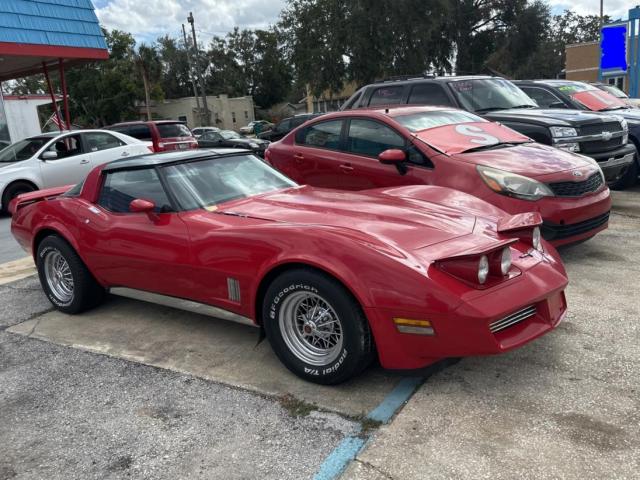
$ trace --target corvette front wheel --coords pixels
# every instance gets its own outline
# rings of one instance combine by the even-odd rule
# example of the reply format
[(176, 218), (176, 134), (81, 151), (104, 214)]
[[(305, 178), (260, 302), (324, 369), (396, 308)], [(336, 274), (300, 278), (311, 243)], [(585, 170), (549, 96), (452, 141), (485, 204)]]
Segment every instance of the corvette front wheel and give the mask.
[(314, 270), (298, 269), (286, 272), (277, 278), (268, 288), (263, 305), (263, 317), (266, 334), (276, 354), (286, 367), (302, 378), (320, 384), (337, 384), (355, 376), (368, 366), (373, 357), (373, 344), (368, 324), (359, 305), (345, 288), (330, 277)]

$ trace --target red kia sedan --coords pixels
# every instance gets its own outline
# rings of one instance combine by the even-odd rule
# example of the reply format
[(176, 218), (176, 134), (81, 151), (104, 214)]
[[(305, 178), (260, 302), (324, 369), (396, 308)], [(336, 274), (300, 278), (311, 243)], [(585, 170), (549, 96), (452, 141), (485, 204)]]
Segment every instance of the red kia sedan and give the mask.
[(423, 184), (449, 187), (474, 195), (512, 214), (536, 211), (543, 217), (543, 236), (556, 246), (582, 241), (607, 228), (611, 204), (610, 193), (600, 167), (590, 158), (533, 142), (530, 138), (497, 123), (487, 121), (469, 112), (448, 108), (418, 106), (346, 111), (325, 115), (302, 126), (268, 148), (266, 158), (272, 165), (299, 183), (346, 190), (359, 190), (393, 186)]

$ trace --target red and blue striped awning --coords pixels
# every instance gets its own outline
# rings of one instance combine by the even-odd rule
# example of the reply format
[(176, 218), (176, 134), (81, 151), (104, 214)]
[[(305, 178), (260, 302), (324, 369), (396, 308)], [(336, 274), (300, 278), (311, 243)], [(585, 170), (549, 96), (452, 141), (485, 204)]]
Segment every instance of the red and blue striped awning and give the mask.
[(0, 0), (0, 81), (16, 78), (41, 72), (44, 64), (58, 65), (61, 59), (65, 64), (75, 64), (90, 61), (103, 60), (108, 58), (107, 46), (92, 4), (90, 0)]

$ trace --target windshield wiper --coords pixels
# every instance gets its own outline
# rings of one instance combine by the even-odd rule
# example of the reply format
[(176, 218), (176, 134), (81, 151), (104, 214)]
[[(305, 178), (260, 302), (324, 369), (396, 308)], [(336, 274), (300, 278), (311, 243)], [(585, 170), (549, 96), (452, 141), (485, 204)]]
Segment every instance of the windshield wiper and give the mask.
[(537, 106), (529, 104), (522, 104), (524, 105), (520, 105), (509, 107), (509, 109), (527, 108), (538, 108)]
[(486, 107), (484, 108), (480, 108), (475, 110), (476, 113), (483, 113), (491, 111), (502, 110), (508, 109), (510, 107)]
[(529, 143), (533, 142), (501, 142), (492, 144), (485, 145), (481, 145), (464, 150), (462, 153), (468, 153), (486, 150), (490, 150), (515, 146)]
[(613, 111), (623, 109), (627, 109), (627, 107), (621, 106), (617, 106), (615, 107), (603, 109), (600, 111)]

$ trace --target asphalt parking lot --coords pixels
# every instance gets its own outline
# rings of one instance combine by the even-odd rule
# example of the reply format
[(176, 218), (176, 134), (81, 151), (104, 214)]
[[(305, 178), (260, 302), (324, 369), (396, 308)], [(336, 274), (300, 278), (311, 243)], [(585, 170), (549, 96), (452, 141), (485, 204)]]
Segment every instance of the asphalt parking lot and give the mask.
[[(124, 299), (114, 299), (93, 312), (71, 318), (51, 310), (34, 276), (0, 286), (3, 307), (0, 313), (0, 478), (312, 478), (330, 453), (349, 435), (362, 435), (360, 417), (385, 399), (402, 378), (373, 368), (360, 378), (340, 387), (320, 387), (299, 381), (280, 366), (264, 342), (258, 345), (255, 330)], [(593, 240), (562, 251), (570, 278), (568, 316), (557, 330), (519, 350), (497, 357), (465, 359), (428, 378), (388, 426), (367, 425), (371, 438), (342, 476), (347, 479), (500, 478), (637, 478), (640, 467), (640, 334), (637, 283), (640, 271), (640, 188), (630, 192), (616, 192), (611, 227)]]

